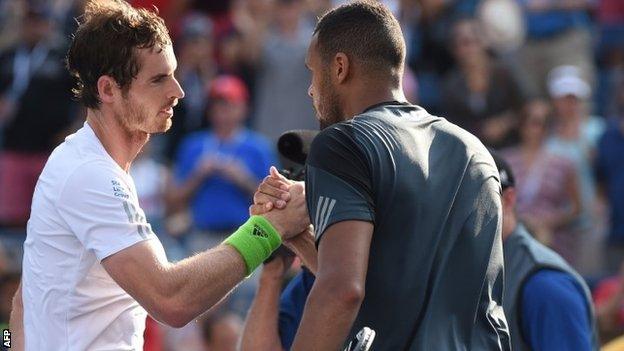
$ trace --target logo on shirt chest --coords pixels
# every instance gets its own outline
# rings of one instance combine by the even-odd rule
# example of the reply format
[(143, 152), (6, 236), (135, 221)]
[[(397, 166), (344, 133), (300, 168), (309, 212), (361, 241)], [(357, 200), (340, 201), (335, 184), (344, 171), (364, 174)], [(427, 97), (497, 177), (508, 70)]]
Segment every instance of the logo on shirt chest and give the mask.
[(112, 185), (113, 195), (124, 199), (129, 199), (129, 196), (126, 190), (118, 181), (112, 180), (111, 183)]

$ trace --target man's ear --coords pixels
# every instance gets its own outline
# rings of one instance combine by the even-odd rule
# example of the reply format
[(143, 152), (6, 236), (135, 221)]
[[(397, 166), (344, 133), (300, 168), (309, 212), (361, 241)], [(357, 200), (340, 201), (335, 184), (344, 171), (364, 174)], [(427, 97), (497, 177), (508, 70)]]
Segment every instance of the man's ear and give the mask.
[(515, 209), (517, 195), (514, 187), (509, 187), (504, 190), (503, 189), (502, 199), (504, 208), (511, 210)]
[(348, 77), (350, 73), (350, 61), (347, 55), (339, 51), (334, 57), (332, 64), (332, 71), (337, 83), (340, 84), (344, 82)]
[(99, 98), (102, 103), (110, 103), (114, 101), (115, 97), (119, 94), (121, 90), (116, 81), (111, 77), (107, 75), (103, 75), (98, 78), (97, 84), (97, 89)]

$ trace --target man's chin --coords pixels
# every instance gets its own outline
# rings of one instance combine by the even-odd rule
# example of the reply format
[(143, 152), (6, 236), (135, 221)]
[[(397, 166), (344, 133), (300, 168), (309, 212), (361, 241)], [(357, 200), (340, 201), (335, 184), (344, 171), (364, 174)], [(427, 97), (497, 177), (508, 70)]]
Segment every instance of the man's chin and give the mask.
[(172, 118), (168, 118), (159, 125), (155, 126), (151, 130), (150, 134), (161, 134), (166, 132), (171, 128), (172, 124)]

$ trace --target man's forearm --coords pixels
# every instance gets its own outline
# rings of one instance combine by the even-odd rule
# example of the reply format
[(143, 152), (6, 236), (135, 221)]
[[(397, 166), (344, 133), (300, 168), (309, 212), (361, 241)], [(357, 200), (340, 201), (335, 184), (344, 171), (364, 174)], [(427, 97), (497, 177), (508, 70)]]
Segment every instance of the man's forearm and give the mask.
[(222, 244), (214, 248), (171, 265), (166, 270), (166, 278), (169, 282), (167, 290), (172, 293), (171, 298), (174, 306), (183, 307), (182, 311), (187, 322), (196, 318), (219, 302), (246, 277), (246, 266), (242, 257), (236, 249), (226, 244)]
[(286, 246), (298, 256), (302, 261), (305, 266), (314, 274), (316, 274), (318, 263), (318, 252), (315, 245), (314, 240), (314, 234), (310, 228), (303, 233), (292, 238), (285, 242)]
[(121, 287), (139, 302), (155, 319), (174, 327), (182, 327), (216, 304), (246, 276), (246, 265), (242, 257), (234, 247), (224, 244), (175, 263), (168, 262), (163, 249), (152, 240), (147, 240), (101, 261), (106, 270)]
[(292, 350), (341, 350), (359, 310), (363, 297), (362, 293), (352, 292), (348, 289), (332, 288), (321, 283), (314, 285), (306, 304), (304, 315), (293, 344)]
[(23, 351), (25, 346), (24, 343), (23, 318), (23, 310), (22, 295), (21, 283), (13, 299), (12, 308), (10, 316), (9, 328), (11, 332), (12, 340), (11, 348), (17, 351)]
[(269, 276), (263, 272), (257, 292), (247, 316), (241, 342), (240, 349), (243, 351), (253, 350), (262, 351), (274, 351), (282, 349), (278, 329), (279, 307), (279, 299), (282, 282), (281, 276)]

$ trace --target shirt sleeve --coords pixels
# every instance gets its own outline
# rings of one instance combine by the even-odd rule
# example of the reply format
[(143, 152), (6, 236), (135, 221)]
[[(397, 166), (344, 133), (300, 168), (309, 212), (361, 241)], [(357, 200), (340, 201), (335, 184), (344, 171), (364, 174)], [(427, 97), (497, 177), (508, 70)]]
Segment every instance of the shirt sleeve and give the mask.
[(60, 215), (77, 238), (88, 251), (92, 251), (100, 261), (113, 254), (144, 240), (151, 239), (155, 237), (150, 225), (147, 223), (144, 211), (140, 208), (136, 194), (131, 186), (126, 181), (124, 176), (118, 173), (103, 161), (97, 161), (82, 165), (71, 174), (61, 190), (57, 207)]
[(348, 125), (338, 125), (327, 128), (315, 138), (311, 146), (306, 166), (306, 198), (311, 222), (314, 226), (316, 241), (320, 239), (325, 230), (334, 223), (347, 220), (358, 220), (374, 222), (375, 215), (373, 199), (372, 183), (366, 155), (355, 140), (353, 128)]
[(552, 270), (540, 270), (527, 280), (522, 291), (522, 308), (521, 328), (525, 340), (532, 350), (540, 351), (575, 350), (592, 350), (592, 329), (589, 319), (588, 307), (584, 297), (584, 291), (570, 275), (560, 271)]
[(313, 274), (304, 269), (292, 279), (284, 290), (280, 298), (278, 327), (282, 346), (285, 350), (289, 350), (294, 340), (297, 330), (302, 318), (306, 301), (315, 279)]

